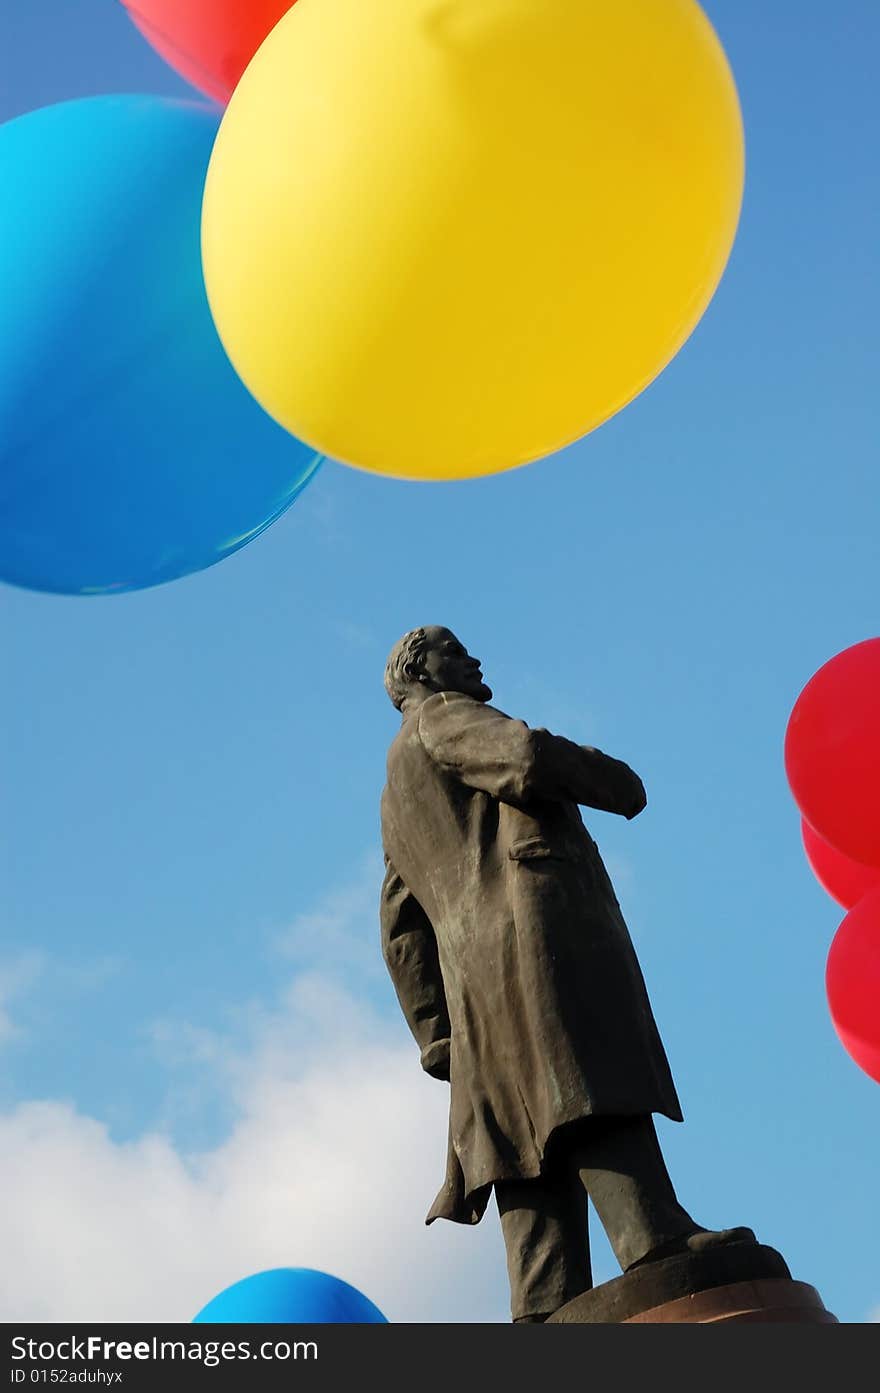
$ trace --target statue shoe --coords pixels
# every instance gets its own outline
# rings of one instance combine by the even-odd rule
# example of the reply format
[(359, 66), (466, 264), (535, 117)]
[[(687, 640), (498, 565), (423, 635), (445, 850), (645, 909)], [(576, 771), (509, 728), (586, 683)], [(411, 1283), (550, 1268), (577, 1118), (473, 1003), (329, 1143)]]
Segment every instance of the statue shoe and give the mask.
[(730, 1229), (715, 1231), (699, 1228), (683, 1234), (677, 1238), (656, 1246), (643, 1256), (627, 1266), (626, 1273), (645, 1265), (670, 1257), (688, 1254), (699, 1255), (726, 1246), (739, 1243), (756, 1243), (757, 1239), (753, 1231), (747, 1227), (736, 1227)]

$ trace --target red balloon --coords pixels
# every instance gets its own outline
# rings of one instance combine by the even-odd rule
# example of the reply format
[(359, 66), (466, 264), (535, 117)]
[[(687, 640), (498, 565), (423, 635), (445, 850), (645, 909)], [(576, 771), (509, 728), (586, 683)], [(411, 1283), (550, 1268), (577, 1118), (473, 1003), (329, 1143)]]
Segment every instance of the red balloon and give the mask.
[(791, 790), (802, 815), (821, 838), (842, 854), (866, 865), (880, 867), (880, 638), (873, 638), (847, 649), (826, 663), (805, 686), (793, 709), (785, 736), (785, 767)]
[(285, 13), (291, 8), (294, 0), (122, 0), (132, 20), (158, 53), (189, 82), (222, 104), (226, 104), (246, 67), (259, 46)]
[(864, 897), (842, 922), (832, 942), (826, 965), (826, 989), (832, 1021), (843, 1046), (859, 1067), (875, 1081), (880, 1082), (880, 890), (874, 890)]
[(853, 906), (871, 890), (880, 887), (880, 868), (867, 866), (843, 855), (824, 841), (806, 821), (802, 819), (801, 830), (803, 843), (808, 862), (820, 884), (839, 904), (848, 909)]

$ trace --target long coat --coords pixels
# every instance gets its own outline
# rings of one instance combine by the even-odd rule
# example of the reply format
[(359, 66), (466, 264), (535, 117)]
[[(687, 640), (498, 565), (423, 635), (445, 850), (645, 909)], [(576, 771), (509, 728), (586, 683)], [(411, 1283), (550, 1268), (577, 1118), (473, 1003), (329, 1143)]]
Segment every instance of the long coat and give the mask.
[(495, 1180), (538, 1177), (548, 1142), (558, 1128), (591, 1115), (682, 1114), (631, 939), (599, 852), (581, 820), (578, 803), (633, 818), (646, 805), (643, 785), (627, 764), (523, 723), (461, 693), (436, 693), (406, 718), (389, 752), (381, 819), (386, 865), (380, 912), (383, 950), (401, 1006), (429, 1072), (451, 1038), (449, 1143), (446, 1180), (427, 1217), (475, 1223), (482, 1217)]

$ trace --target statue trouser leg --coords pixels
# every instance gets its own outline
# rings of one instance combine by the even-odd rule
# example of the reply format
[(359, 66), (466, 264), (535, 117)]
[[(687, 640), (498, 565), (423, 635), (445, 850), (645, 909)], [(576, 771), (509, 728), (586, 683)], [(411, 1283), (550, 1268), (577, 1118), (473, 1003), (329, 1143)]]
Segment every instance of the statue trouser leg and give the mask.
[(507, 1254), (513, 1320), (547, 1315), (591, 1287), (586, 1198), (589, 1194), (617, 1259), (624, 1269), (661, 1245), (699, 1228), (677, 1199), (661, 1153), (651, 1116), (589, 1119), (556, 1135), (540, 1179), (497, 1182), (495, 1192)]
[(699, 1228), (687, 1211), (679, 1204), (661, 1152), (652, 1117), (648, 1115), (642, 1117), (589, 1119), (578, 1133), (572, 1157), (583, 1187), (589, 1195), (621, 1268), (625, 1269), (653, 1250)]
[(576, 1169), (570, 1163), (570, 1157), (562, 1155), (538, 1179), (497, 1182), (494, 1188), (507, 1254), (512, 1319), (517, 1320), (546, 1316), (592, 1286), (588, 1240), (587, 1195)]

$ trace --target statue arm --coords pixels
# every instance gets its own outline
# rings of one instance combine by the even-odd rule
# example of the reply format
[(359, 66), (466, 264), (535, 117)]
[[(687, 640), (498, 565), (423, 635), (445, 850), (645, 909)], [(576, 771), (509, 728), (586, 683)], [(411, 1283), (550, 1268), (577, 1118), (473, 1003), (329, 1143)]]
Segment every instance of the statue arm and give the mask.
[(434, 931), (422, 907), (408, 889), (386, 856), (386, 870), (380, 899), (380, 923), (383, 955), (391, 976), (402, 1011), (421, 1053), (421, 1063), (426, 1072), (437, 1078), (449, 1080), (450, 1022)]
[(632, 818), (647, 806), (643, 781), (626, 764), (591, 747), (582, 746), (539, 728), (533, 728), (467, 696), (445, 693), (431, 699), (421, 708), (419, 729), (423, 745), (431, 757), (455, 773), (466, 784), (516, 806), (525, 806), (536, 800), (567, 801)]

